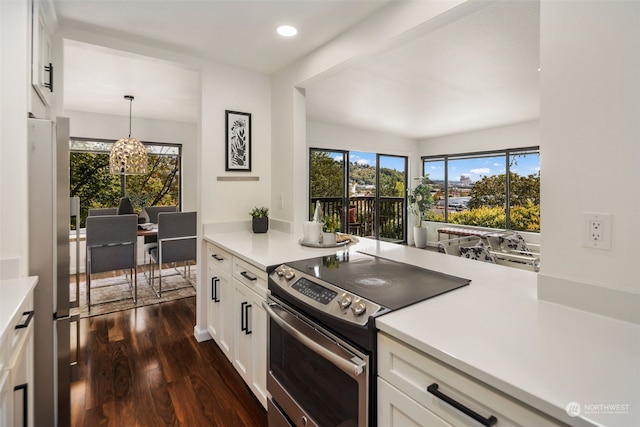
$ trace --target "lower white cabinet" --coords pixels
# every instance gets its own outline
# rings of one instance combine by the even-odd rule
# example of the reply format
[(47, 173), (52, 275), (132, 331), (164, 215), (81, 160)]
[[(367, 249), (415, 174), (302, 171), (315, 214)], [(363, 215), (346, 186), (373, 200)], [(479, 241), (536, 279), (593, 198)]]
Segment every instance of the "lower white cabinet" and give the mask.
[(232, 255), (209, 242), (208, 246), (207, 279), (207, 326), (208, 332), (228, 358), (257, 398), (266, 409), (267, 405), (266, 379), (267, 363), (267, 315), (261, 304), (266, 300), (266, 292), (267, 274), (243, 259)]
[(0, 337), (0, 426), (14, 427), (33, 426), (34, 410), (34, 356), (33, 293), (32, 291), (16, 312), (16, 316), (10, 321), (7, 328)]
[(378, 411), (379, 425), (392, 427), (405, 426), (475, 426), (484, 425), (507, 426), (558, 426), (564, 424), (448, 365), (422, 352), (383, 333), (378, 333)]

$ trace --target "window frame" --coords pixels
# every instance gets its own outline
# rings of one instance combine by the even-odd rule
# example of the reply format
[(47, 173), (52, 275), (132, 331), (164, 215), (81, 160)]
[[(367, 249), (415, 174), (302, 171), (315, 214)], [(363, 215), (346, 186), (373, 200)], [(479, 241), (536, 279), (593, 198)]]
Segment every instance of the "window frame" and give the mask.
[(444, 204), (444, 223), (449, 224), (449, 160), (460, 160), (496, 156), (505, 156), (505, 228), (506, 229), (511, 229), (510, 218), (511, 204), (509, 203), (510, 199), (511, 181), (510, 176), (511, 164), (511, 157), (524, 154), (536, 154), (540, 155), (540, 146), (532, 146), (528, 147), (513, 148), (497, 150), (492, 150), (451, 154), (431, 155), (421, 156), (422, 168), (422, 174), (427, 175), (426, 166), (429, 162), (444, 161), (444, 195), (445, 199)]

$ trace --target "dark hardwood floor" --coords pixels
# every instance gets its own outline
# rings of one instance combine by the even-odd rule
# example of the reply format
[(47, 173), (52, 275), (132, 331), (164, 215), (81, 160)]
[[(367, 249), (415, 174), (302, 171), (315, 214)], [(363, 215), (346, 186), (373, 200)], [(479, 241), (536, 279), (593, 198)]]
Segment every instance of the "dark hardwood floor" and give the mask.
[(72, 426), (190, 426), (245, 426), (258, 427), (267, 425), (266, 412), (248, 389), (229, 361), (212, 340), (198, 343), (192, 334), (195, 321), (195, 297), (114, 313), (80, 320), (81, 342), (80, 379), (71, 384)]

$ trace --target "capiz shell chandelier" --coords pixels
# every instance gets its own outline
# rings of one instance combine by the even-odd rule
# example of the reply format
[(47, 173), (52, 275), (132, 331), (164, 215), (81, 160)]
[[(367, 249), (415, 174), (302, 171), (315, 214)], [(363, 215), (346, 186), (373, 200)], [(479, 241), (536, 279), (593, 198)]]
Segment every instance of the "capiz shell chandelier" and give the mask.
[(130, 101), (129, 137), (118, 140), (113, 146), (110, 153), (110, 173), (118, 175), (134, 175), (145, 174), (147, 170), (147, 156), (146, 149), (140, 140), (131, 137), (131, 110), (134, 97), (130, 95), (125, 95), (124, 98)]

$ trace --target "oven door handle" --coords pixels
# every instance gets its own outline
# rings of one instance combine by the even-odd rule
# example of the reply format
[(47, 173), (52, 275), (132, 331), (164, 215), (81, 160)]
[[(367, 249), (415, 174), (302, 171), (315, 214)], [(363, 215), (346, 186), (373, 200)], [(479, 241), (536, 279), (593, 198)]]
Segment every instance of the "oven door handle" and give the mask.
[(330, 362), (354, 379), (363, 373), (366, 367), (366, 362), (356, 357), (351, 360), (346, 359), (327, 349), (309, 337), (302, 331), (290, 324), (274, 311), (272, 307), (278, 306), (276, 304), (263, 301), (262, 305), (273, 321), (279, 326), (293, 337), (312, 351)]

